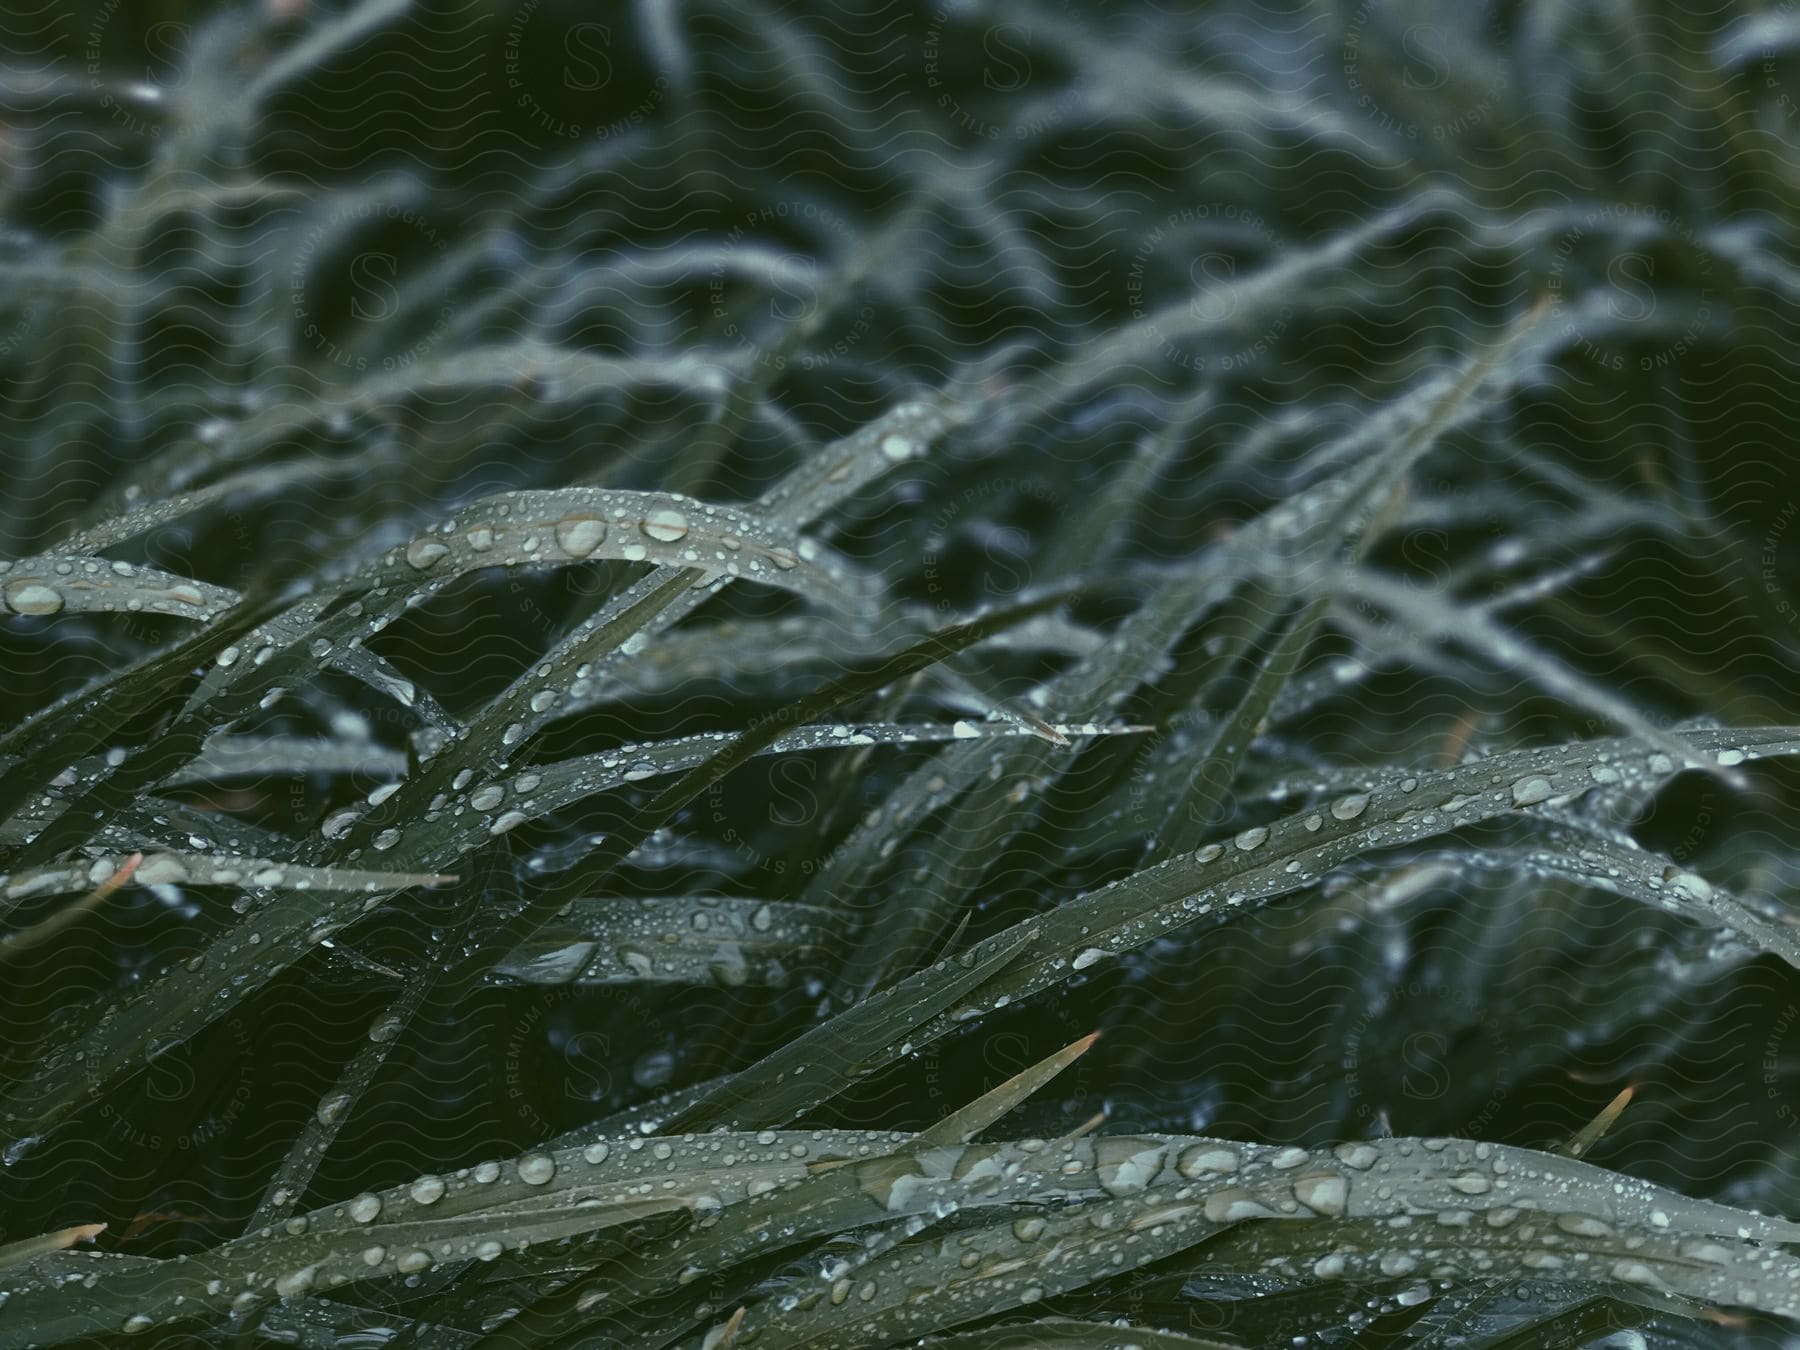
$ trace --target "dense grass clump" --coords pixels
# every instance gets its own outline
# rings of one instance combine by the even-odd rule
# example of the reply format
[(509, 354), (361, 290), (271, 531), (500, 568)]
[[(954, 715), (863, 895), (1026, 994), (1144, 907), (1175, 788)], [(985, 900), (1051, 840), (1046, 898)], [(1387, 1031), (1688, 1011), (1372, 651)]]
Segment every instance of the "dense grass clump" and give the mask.
[(73, 0), (6, 17), (0, 203), (0, 1344), (752, 1347), (1776, 1346), (1800, 1332), (1800, 756), (1798, 7), (1626, 0), (960, 4), (518, 0)]

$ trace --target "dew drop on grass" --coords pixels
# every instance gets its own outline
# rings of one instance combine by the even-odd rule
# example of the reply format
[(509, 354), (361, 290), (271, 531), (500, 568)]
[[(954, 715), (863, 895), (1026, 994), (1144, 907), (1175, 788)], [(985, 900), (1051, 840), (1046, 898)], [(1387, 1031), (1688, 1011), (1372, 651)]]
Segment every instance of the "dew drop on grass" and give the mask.
[(282, 1297), (296, 1297), (309, 1291), (313, 1286), (317, 1270), (317, 1266), (309, 1266), (295, 1271), (288, 1272), (277, 1278), (274, 1287), (276, 1294)]
[(521, 1157), (518, 1164), (519, 1179), (529, 1185), (542, 1185), (547, 1183), (554, 1177), (556, 1169), (554, 1159), (546, 1153), (534, 1152)]
[(477, 790), (469, 799), (469, 805), (477, 811), (487, 811), (500, 804), (504, 797), (504, 790), (496, 785), (487, 785)]
[(555, 537), (558, 547), (571, 557), (584, 558), (593, 552), (605, 539), (607, 527), (604, 521), (592, 517), (572, 516), (558, 522), (555, 528)]
[(1239, 833), (1235, 838), (1236, 845), (1240, 850), (1249, 851), (1261, 846), (1268, 839), (1269, 833), (1267, 828), (1259, 826), (1247, 829)]
[(642, 519), (641, 526), (645, 535), (654, 540), (666, 543), (678, 542), (688, 534), (690, 527), (686, 517), (681, 511), (665, 507), (652, 510)]
[(1518, 779), (1512, 786), (1511, 792), (1513, 803), (1517, 806), (1527, 806), (1543, 802), (1553, 795), (1554, 789), (1550, 781), (1543, 776), (1533, 775)]
[(14, 612), (27, 615), (48, 615), (56, 613), (64, 607), (64, 597), (57, 589), (37, 581), (21, 580), (7, 585), (4, 593), (7, 604)]
[(1226, 1174), (1236, 1171), (1240, 1164), (1239, 1155), (1233, 1150), (1216, 1145), (1198, 1144), (1183, 1151), (1177, 1160), (1176, 1168), (1180, 1175), (1191, 1180), (1211, 1174)]
[(444, 1181), (439, 1176), (429, 1175), (417, 1179), (409, 1189), (409, 1194), (413, 1201), (421, 1205), (429, 1205), (434, 1203), (444, 1195), (446, 1189)]
[(1348, 1184), (1344, 1178), (1333, 1173), (1318, 1173), (1299, 1178), (1294, 1184), (1294, 1195), (1299, 1202), (1316, 1213), (1329, 1217), (1338, 1217), (1345, 1213), (1348, 1201)]
[(405, 551), (405, 558), (409, 565), (418, 570), (428, 570), (449, 553), (449, 547), (432, 536), (422, 536), (410, 542)]
[(1235, 1187), (1227, 1190), (1216, 1192), (1206, 1197), (1203, 1206), (1203, 1212), (1209, 1221), (1215, 1223), (1235, 1222), (1247, 1219), (1280, 1217), (1277, 1213), (1245, 1190)]
[(352, 1220), (360, 1224), (366, 1224), (372, 1222), (381, 1213), (382, 1203), (379, 1197), (371, 1193), (365, 1192), (358, 1195), (349, 1202), (348, 1213)]
[(1357, 793), (1343, 797), (1332, 803), (1330, 810), (1334, 818), (1341, 821), (1353, 820), (1363, 814), (1369, 803), (1370, 798), (1368, 793)]

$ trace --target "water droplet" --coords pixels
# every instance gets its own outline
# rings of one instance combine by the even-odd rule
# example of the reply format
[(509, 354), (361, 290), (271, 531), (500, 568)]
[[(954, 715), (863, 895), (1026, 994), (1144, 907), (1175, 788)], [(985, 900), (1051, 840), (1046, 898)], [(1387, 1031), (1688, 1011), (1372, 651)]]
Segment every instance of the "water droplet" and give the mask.
[(1533, 775), (1521, 778), (1512, 785), (1511, 793), (1514, 804), (1521, 807), (1543, 802), (1553, 795), (1554, 789), (1550, 781), (1542, 776)]
[(643, 517), (641, 527), (646, 536), (660, 542), (671, 543), (679, 541), (687, 535), (690, 527), (686, 516), (678, 510), (665, 507), (653, 510)]
[(471, 1175), (473, 1180), (479, 1184), (490, 1184), (499, 1178), (501, 1169), (496, 1161), (488, 1160), (476, 1165), (473, 1169)]
[(1557, 1217), (1556, 1226), (1563, 1231), (1577, 1236), (1592, 1237), (1609, 1237), (1614, 1235), (1614, 1229), (1608, 1224), (1591, 1216), (1571, 1214), (1564, 1214)]
[(1368, 793), (1358, 793), (1345, 796), (1332, 803), (1330, 808), (1332, 816), (1341, 821), (1352, 820), (1363, 814), (1369, 803), (1370, 798)]
[(427, 1251), (415, 1248), (402, 1254), (396, 1262), (398, 1269), (403, 1273), (416, 1273), (427, 1269), (431, 1264), (431, 1257)]
[(491, 527), (485, 524), (473, 526), (467, 533), (466, 538), (471, 551), (484, 552), (491, 549), (495, 541), (495, 536)]
[(528, 1185), (542, 1185), (547, 1183), (554, 1177), (556, 1169), (554, 1159), (548, 1154), (538, 1152), (527, 1154), (521, 1157), (518, 1164), (519, 1178)]
[(65, 604), (63, 595), (53, 587), (37, 581), (19, 580), (6, 585), (4, 593), (7, 604), (14, 612), (29, 615), (49, 615), (60, 611)]
[(1258, 847), (1267, 840), (1269, 832), (1265, 827), (1257, 826), (1245, 830), (1236, 835), (1234, 842), (1240, 850), (1249, 851)]
[(487, 811), (500, 804), (504, 797), (504, 790), (496, 785), (487, 785), (477, 790), (469, 799), (469, 805), (479, 811)]
[(373, 847), (380, 852), (391, 848), (399, 842), (401, 836), (399, 829), (390, 827), (379, 832), (372, 841)]
[(1265, 1205), (1244, 1189), (1235, 1187), (1208, 1195), (1203, 1203), (1203, 1212), (1209, 1221), (1215, 1223), (1235, 1222), (1247, 1219), (1278, 1217), (1277, 1212)]
[(121, 1331), (125, 1334), (136, 1334), (147, 1330), (155, 1324), (153, 1318), (143, 1313), (134, 1313), (125, 1319), (121, 1326)]
[(372, 1222), (381, 1212), (382, 1203), (379, 1197), (371, 1193), (363, 1192), (349, 1202), (348, 1209), (349, 1216), (357, 1223), (364, 1224)]
[(585, 1147), (582, 1154), (584, 1161), (592, 1165), (597, 1165), (603, 1163), (609, 1155), (609, 1145), (604, 1141), (595, 1141)]
[(416, 1180), (408, 1190), (413, 1201), (421, 1205), (429, 1205), (435, 1202), (445, 1194), (446, 1187), (442, 1178), (434, 1175), (427, 1175)]
[(1694, 873), (1673, 870), (1673, 875), (1665, 873), (1665, 880), (1669, 881), (1675, 889), (1691, 899), (1702, 902), (1711, 900), (1714, 895), (1714, 888), (1705, 878)]
[(1096, 947), (1090, 947), (1081, 952), (1071, 960), (1071, 965), (1074, 970), (1085, 970), (1104, 958), (1109, 954), (1106, 950)]
[(427, 570), (448, 554), (449, 550), (448, 546), (432, 536), (426, 535), (415, 539), (409, 543), (405, 551), (405, 559), (414, 569)]
[(1177, 1160), (1177, 1171), (1185, 1178), (1192, 1179), (1211, 1174), (1226, 1174), (1236, 1171), (1240, 1162), (1238, 1154), (1234, 1151), (1217, 1145), (1199, 1144), (1186, 1149)]
[(603, 520), (586, 516), (569, 516), (555, 526), (555, 537), (558, 547), (565, 553), (573, 557), (585, 558), (606, 539), (607, 526)]
[(295, 1297), (305, 1293), (312, 1288), (318, 1267), (314, 1265), (281, 1275), (275, 1282), (274, 1289), (277, 1295), (283, 1297)]
[(473, 1254), (478, 1261), (489, 1262), (496, 1260), (504, 1251), (503, 1245), (500, 1241), (493, 1239), (487, 1239), (478, 1243), (473, 1249)]
[(1318, 1173), (1299, 1178), (1294, 1184), (1294, 1195), (1299, 1202), (1315, 1212), (1328, 1217), (1342, 1216), (1346, 1211), (1348, 1199), (1348, 1184), (1345, 1178), (1333, 1173)]

